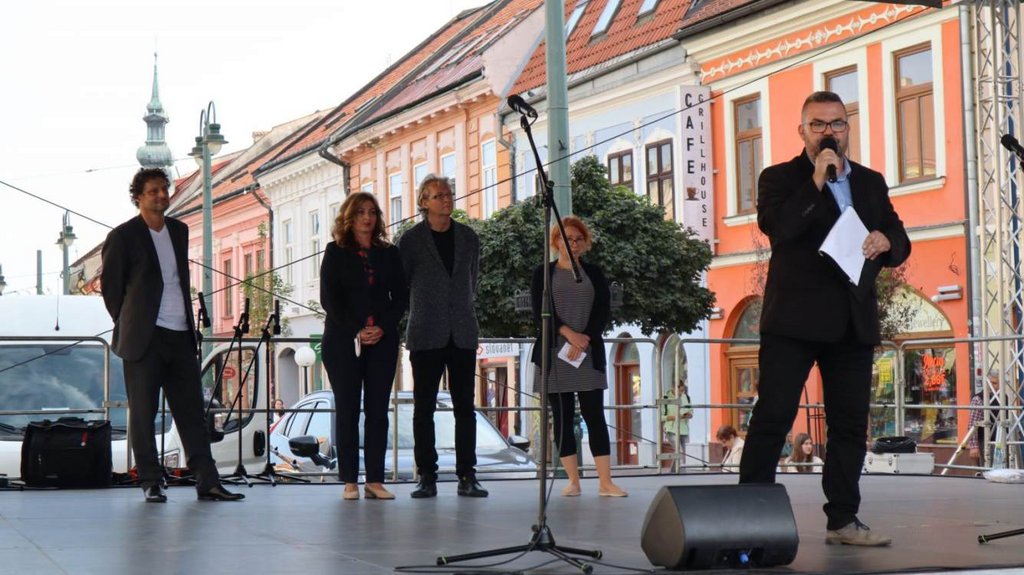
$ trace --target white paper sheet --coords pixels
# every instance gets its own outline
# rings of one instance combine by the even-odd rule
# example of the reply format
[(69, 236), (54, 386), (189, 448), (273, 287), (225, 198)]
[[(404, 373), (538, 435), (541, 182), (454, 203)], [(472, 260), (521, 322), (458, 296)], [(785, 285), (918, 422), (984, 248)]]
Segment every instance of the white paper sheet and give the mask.
[(854, 285), (858, 285), (865, 260), (863, 253), (863, 244), (869, 233), (853, 207), (847, 207), (842, 213), (819, 248), (819, 252), (829, 256), (836, 262)]
[(559, 352), (557, 357), (562, 360), (577, 368), (581, 365), (587, 354), (582, 351), (576, 360), (570, 360), (568, 354), (571, 349), (570, 343), (566, 343)]

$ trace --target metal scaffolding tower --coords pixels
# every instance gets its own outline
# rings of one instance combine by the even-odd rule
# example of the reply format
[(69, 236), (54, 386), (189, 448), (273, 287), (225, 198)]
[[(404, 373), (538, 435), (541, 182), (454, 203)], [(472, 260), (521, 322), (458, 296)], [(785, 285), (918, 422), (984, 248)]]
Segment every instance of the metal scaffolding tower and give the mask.
[[(970, 202), (973, 243), (971, 257), (973, 278), (971, 308), (972, 336), (990, 338), (1021, 336), (1024, 322), (1024, 271), (1022, 267), (1024, 208), (1021, 199), (1024, 171), (1018, 158), (1000, 144), (1005, 134), (1018, 135), (1022, 127), (1022, 85), (1021, 0), (974, 0), (961, 5), (962, 31), (968, 31), (963, 41), (969, 40), (973, 59), (963, 62), (974, 66), (974, 80), (965, 91), (965, 105), (974, 97), (975, 146), (968, 145), (968, 194), (976, 193), (976, 201)], [(988, 405), (997, 392), (984, 376), (990, 370), (997, 370), (1001, 384), (998, 394), (999, 406), (1018, 406), (1024, 369), (1024, 346), (1018, 339), (977, 343), (973, 349), (975, 385), (981, 384), (984, 405)], [(996, 425), (985, 430), (985, 445), (996, 448), (986, 450), (985, 465), (992, 465), (1002, 454), (1008, 467), (1020, 468), (1019, 443), (1024, 433), (1020, 416), (1014, 412), (999, 411)], [(971, 170), (971, 147), (975, 147), (976, 168)], [(965, 30), (968, 21), (974, 30)]]

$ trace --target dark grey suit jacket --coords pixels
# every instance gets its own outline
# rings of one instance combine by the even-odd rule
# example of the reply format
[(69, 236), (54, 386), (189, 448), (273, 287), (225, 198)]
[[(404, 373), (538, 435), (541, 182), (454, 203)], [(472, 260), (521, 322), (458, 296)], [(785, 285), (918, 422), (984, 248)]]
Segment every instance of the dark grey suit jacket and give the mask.
[[(116, 227), (107, 236), (102, 251), (101, 289), (105, 304), (114, 323), (112, 349), (121, 358), (128, 361), (138, 361), (144, 354), (154, 334), (163, 290), (163, 281), (156, 249), (147, 225), (140, 215)], [(168, 216), (165, 220), (174, 249), (180, 281), (181, 295), (184, 301), (189, 331), (194, 335), (194, 323), (191, 313), (192, 306), (189, 290), (189, 272), (187, 263), (188, 235), (187, 225)]]
[(409, 317), (406, 338), (406, 347), (411, 351), (438, 349), (445, 347), (451, 337), (458, 348), (475, 350), (478, 344), (479, 328), (475, 312), (474, 303), (478, 282), (480, 259), (480, 246), (477, 234), (468, 226), (453, 220), (454, 246), (453, 273), (449, 275), (442, 261), (426, 221), (422, 221), (399, 237), (398, 244), (410, 293)]

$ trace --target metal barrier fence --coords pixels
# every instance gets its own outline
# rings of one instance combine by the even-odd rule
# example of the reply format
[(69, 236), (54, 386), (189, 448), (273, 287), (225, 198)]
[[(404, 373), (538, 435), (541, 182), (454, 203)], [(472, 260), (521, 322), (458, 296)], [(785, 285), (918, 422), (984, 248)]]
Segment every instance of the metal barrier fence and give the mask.
[[(987, 394), (982, 405), (934, 402), (907, 403), (907, 354), (915, 349), (952, 347), (956, 357), (960, 357), (962, 348), (967, 347), (966, 358), (978, 362), (979, 345), (998, 343), (1024, 344), (1024, 335), (980, 338), (922, 338), (883, 343), (879, 349), (895, 353), (892, 402), (871, 403), (872, 410), (890, 411), (897, 431), (906, 431), (907, 410), (972, 411), (989, 411), (998, 413), (996, 427), (1003, 430), (999, 446), (1009, 463), (1020, 466), (1017, 450), (1021, 444), (1021, 420), (1020, 381), (1008, 381), (1003, 385), (998, 406), (989, 404)], [(654, 418), (657, 437), (652, 439), (633, 429), (633, 439), (640, 443), (654, 446), (655, 459), (638, 465), (615, 465), (620, 471), (627, 468), (675, 473), (696, 469), (704, 470), (717, 469), (721, 466), (685, 453), (678, 443), (681, 434), (672, 433), (678, 445), (664, 446), (667, 428), (659, 413), (668, 406), (689, 407), (694, 410), (714, 411), (752, 408), (749, 403), (694, 403), (684, 406), (677, 400), (666, 399), (663, 387), (662, 361), (663, 351), (656, 340), (649, 338), (607, 338), (605, 342), (611, 345), (630, 343), (652, 346), (648, 357), (654, 382), (651, 391), (655, 401), (648, 403), (610, 403), (605, 406), (608, 411), (631, 411), (650, 412)], [(64, 415), (100, 413), (109, 420), (111, 408), (127, 408), (127, 401), (110, 401), (110, 347), (103, 338), (50, 336), (29, 338), (0, 336), (0, 345), (18, 342), (69, 343), (68, 348), (81, 344), (98, 345), (102, 350), (102, 371), (103, 401), (99, 407), (18, 410), (0, 409), (0, 416), (27, 415), (50, 417)], [(479, 406), (477, 410), (484, 414), (506, 412), (529, 413), (539, 411), (539, 406), (529, 405), (539, 399), (524, 389), (529, 371), (521, 363), (530, 361), (528, 351), (534, 340), (530, 338), (483, 338), (480, 343), (514, 343), (521, 346), (516, 361), (518, 386), (508, 390), (518, 396), (514, 406)], [(955, 465), (954, 461), (963, 451), (974, 429), (963, 429), (957, 424), (957, 445), (948, 462), (935, 464), (943, 475), (952, 469), (982, 471), (989, 466)], [(716, 345), (757, 344), (758, 339), (716, 338), (679, 338), (678, 344)], [(238, 410), (250, 418), (254, 414), (264, 414), (268, 419), (274, 410), (269, 407), (268, 387), (256, 382), (264, 401)], [(275, 337), (267, 345), (266, 352), (270, 358), (276, 357), (276, 343), (314, 343), (312, 338), (285, 338)], [(391, 462), (394, 478), (399, 474), (397, 424), (392, 430)], [(403, 402), (396, 385), (393, 392), (392, 410), (398, 418), (398, 405)], [(801, 410), (823, 410), (822, 403), (800, 403)], [(228, 343), (232, 338), (204, 338), (209, 343)], [(710, 433), (695, 445), (705, 448), (711, 444)], [(245, 338), (242, 344), (252, 346), (259, 342), (258, 338)], [(296, 410), (286, 407), (285, 412), (326, 410)], [(211, 411), (227, 412), (229, 408), (218, 408)], [(707, 391), (715, 386), (715, 382), (708, 382)], [(667, 461), (672, 463), (668, 470), (662, 464)], [(128, 449), (128, 467), (131, 463), (131, 453)], [(698, 463), (686, 463), (687, 458)]]

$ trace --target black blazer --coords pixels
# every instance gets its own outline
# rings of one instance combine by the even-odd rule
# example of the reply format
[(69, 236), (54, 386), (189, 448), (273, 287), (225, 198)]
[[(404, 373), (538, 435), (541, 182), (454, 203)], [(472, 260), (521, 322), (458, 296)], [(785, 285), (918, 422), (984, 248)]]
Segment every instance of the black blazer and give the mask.
[(910, 240), (888, 196), (888, 188), (881, 174), (853, 162), (849, 176), (853, 207), (869, 231), (881, 231), (891, 243), (890, 251), (865, 264), (858, 285), (854, 286), (831, 259), (818, 253), (819, 247), (840, 215), (838, 206), (828, 186), (818, 189), (812, 179), (814, 165), (804, 152), (788, 162), (769, 167), (761, 172), (758, 184), (757, 214), (759, 228), (770, 238), (771, 254), (759, 331), (809, 341), (834, 342), (842, 339), (851, 321), (859, 342), (876, 345), (880, 340), (877, 295), (874, 282), (882, 266), (897, 267), (909, 257), (911, 250)]
[(339, 336), (350, 342), (365, 325), (368, 316), (373, 315), (377, 326), (381, 327), (387, 335), (397, 335), (399, 322), (408, 305), (408, 294), (401, 259), (397, 247), (390, 245), (381, 247), (375, 246), (369, 250), (370, 265), (374, 268), (375, 285), (371, 287), (368, 282), (362, 259), (355, 250), (343, 248), (333, 241), (327, 244), (320, 269), (320, 302), (326, 312), (324, 340)]
[[(583, 332), (590, 337), (590, 352), (593, 367), (603, 374), (606, 370), (606, 357), (603, 336), (610, 318), (610, 292), (607, 280), (598, 266), (579, 261), (581, 267), (589, 278), (594, 287), (595, 295), (587, 325)], [(539, 365), (541, 361), (541, 306), (543, 294), (543, 264), (535, 268), (531, 283), (532, 308), (537, 338), (533, 347), (532, 362)], [(557, 340), (558, 332), (563, 323), (552, 300), (552, 314), (550, 342), (553, 346)], [(551, 262), (549, 266), (553, 274), (557, 262)]]
[[(110, 231), (102, 247), (101, 290), (105, 305), (114, 323), (112, 350), (124, 360), (137, 361), (143, 356), (154, 333), (164, 286), (157, 253), (147, 225), (141, 216), (136, 216)], [(191, 302), (187, 259), (188, 247), (188, 226), (177, 219), (165, 217), (165, 223), (173, 245), (189, 331), (194, 336), (195, 329)]]

